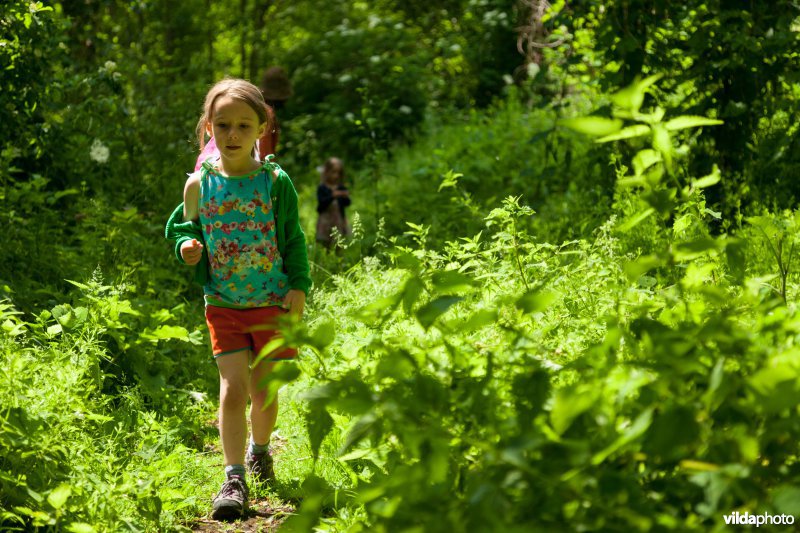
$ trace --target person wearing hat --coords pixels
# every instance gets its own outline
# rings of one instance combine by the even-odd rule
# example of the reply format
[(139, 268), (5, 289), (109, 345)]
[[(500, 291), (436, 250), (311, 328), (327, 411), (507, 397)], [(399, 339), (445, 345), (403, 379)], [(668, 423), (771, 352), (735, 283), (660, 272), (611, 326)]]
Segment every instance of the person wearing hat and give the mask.
[[(258, 140), (258, 157), (263, 161), (267, 155), (276, 153), (279, 137), (280, 129), (275, 110), (282, 108), (285, 103), (293, 94), (290, 80), (282, 67), (273, 66), (265, 70), (261, 83), (260, 89), (267, 105), (266, 111), (267, 117), (267, 127), (264, 133)], [(204, 161), (210, 158), (216, 159), (220, 156), (215, 140), (212, 136), (202, 149), (196, 160), (195, 171), (200, 169)]]
[(269, 126), (259, 141), (258, 145), (260, 157), (275, 153), (278, 143), (280, 130), (278, 121), (275, 112), (283, 107), (284, 103), (293, 95), (291, 83), (284, 69), (278, 66), (271, 66), (264, 72), (260, 86), (264, 99), (272, 111), (269, 115)]

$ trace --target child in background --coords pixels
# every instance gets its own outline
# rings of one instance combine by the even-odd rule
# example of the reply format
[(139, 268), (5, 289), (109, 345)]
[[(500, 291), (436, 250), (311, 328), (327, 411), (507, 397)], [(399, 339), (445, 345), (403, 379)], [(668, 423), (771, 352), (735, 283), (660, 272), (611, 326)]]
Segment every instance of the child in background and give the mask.
[(316, 230), (316, 240), (328, 248), (333, 244), (332, 231), (335, 226), (340, 234), (345, 238), (352, 233), (345, 214), (345, 208), (351, 204), (349, 192), (344, 184), (345, 174), (342, 161), (334, 156), (326, 160), (321, 172), (321, 182), (317, 190), (317, 206), (318, 218)]
[[(247, 469), (256, 478), (268, 481), (274, 477), (269, 441), (278, 413), (277, 397), (270, 405), (265, 405), (266, 391), (258, 385), (272, 369), (276, 360), (294, 358), (297, 352), (288, 349), (275, 353), (251, 366), (260, 351), (277, 333), (275, 323), (286, 312), (302, 315), (307, 293), (311, 284), (305, 237), (299, 222), (297, 194), (288, 175), (268, 157), (263, 163), (256, 158), (256, 143), (270, 126), (267, 108), (260, 89), (245, 80), (226, 79), (214, 85), (206, 96), (203, 114), (198, 124), (198, 137), (202, 149), (207, 134), (214, 137), (218, 148), (217, 158), (210, 158), (187, 179), (184, 190), (184, 203), (175, 210), (167, 225), (167, 237), (176, 241), (176, 253), (187, 265), (196, 265), (196, 280), (203, 282), (207, 321), (213, 352), (220, 376), (219, 427), (227, 479), (214, 499), (212, 517), (216, 519), (230, 519), (242, 517), (248, 509)], [(247, 397), (250, 401), (251, 436), (247, 446)]]

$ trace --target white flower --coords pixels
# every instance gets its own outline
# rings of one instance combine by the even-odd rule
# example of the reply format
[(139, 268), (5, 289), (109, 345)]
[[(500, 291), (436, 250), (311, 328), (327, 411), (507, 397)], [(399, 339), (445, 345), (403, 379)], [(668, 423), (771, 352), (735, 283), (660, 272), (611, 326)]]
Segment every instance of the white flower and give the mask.
[(513, 84), (514, 81), (511, 75), (505, 74), (504, 76), (503, 74), (503, 79), (506, 84), (509, 85)]
[(527, 65), (527, 74), (530, 79), (535, 78), (541, 70), (539, 65), (534, 62), (532, 62)]
[(403, 105), (402, 105), (398, 108), (399, 112), (400, 112), (404, 114), (411, 114), (413, 110), (409, 106)]
[(189, 396), (195, 401), (199, 403), (204, 402), (206, 397), (205, 393), (200, 392), (196, 391), (189, 391)]
[(110, 151), (108, 147), (103, 144), (99, 139), (95, 139), (91, 146), (90, 153), (90, 158), (96, 162), (101, 164), (105, 164), (108, 160), (110, 155)]

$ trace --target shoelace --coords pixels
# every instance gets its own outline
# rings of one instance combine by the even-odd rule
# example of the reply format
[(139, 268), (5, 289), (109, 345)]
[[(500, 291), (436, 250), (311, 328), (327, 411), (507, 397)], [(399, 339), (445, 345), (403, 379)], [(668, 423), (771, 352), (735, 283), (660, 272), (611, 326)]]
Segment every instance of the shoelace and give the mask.
[(230, 496), (234, 496), (240, 494), (246, 494), (247, 490), (244, 484), (240, 479), (236, 478), (231, 478), (225, 482), (221, 488), (220, 493), (220, 497), (225, 498)]

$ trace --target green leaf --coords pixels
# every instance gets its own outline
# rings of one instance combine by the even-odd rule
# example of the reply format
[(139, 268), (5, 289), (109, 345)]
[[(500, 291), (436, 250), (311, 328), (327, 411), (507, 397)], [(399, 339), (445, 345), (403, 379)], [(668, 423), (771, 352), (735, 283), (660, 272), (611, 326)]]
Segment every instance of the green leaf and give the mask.
[(515, 303), (515, 306), (527, 314), (544, 311), (546, 309), (558, 298), (559, 293), (552, 291), (543, 291), (537, 288), (538, 289), (532, 289), (523, 294)]
[(142, 337), (146, 339), (153, 340), (177, 339), (187, 341), (189, 333), (187, 329), (181, 326), (169, 325), (163, 325), (151, 331), (146, 331), (142, 333)]
[(623, 124), (623, 121), (619, 119), (613, 119), (596, 116), (589, 116), (585, 117), (580, 117), (561, 120), (559, 124), (578, 132), (590, 135), (599, 136), (607, 136), (619, 131)]
[(628, 428), (610, 445), (600, 452), (593, 456), (592, 461), (592, 465), (598, 465), (604, 461), (607, 457), (635, 440), (645, 433), (652, 423), (653, 408), (651, 407), (644, 410)]
[(459, 173), (455, 173), (451, 168), (443, 177), (437, 192), (441, 192), (445, 188), (452, 187), (456, 187), (459, 178), (463, 177), (463, 174)]
[(769, 413), (776, 413), (786, 409), (795, 408), (800, 402), (800, 377), (797, 370), (792, 364), (784, 363), (775, 366), (762, 369), (749, 379), (749, 385), (757, 397), (759, 407)]
[(618, 132), (610, 135), (599, 138), (594, 142), (601, 143), (633, 138), (647, 135), (651, 132), (651, 128), (648, 125), (635, 125), (624, 128)]
[(52, 507), (57, 510), (61, 508), (66, 502), (72, 492), (71, 486), (67, 484), (61, 484), (56, 488), (48, 495), (47, 500)]
[(457, 296), (440, 296), (422, 307), (416, 312), (416, 317), (422, 326), (427, 329), (431, 326), (438, 317), (447, 311), (450, 307), (463, 299), (463, 297)]
[(319, 450), (322, 442), (328, 434), (333, 426), (333, 420), (330, 414), (322, 407), (315, 407), (312, 403), (312, 408), (306, 412), (305, 416), (311, 449), (315, 463), (319, 456)]
[(431, 279), (434, 290), (439, 294), (448, 293), (459, 293), (470, 289), (474, 286), (474, 282), (472, 278), (457, 271), (450, 270), (448, 271), (438, 271), (433, 274)]
[(800, 487), (792, 485), (784, 485), (777, 488), (772, 494), (772, 501), (777, 511), (783, 514), (795, 516), (800, 516)]
[(645, 149), (638, 152), (634, 157), (632, 161), (635, 174), (638, 177), (642, 176), (647, 169), (658, 162), (662, 161), (661, 155), (656, 151), (652, 149)]
[(724, 123), (723, 121), (700, 116), (683, 115), (674, 118), (666, 122), (664, 125), (666, 129), (672, 131), (696, 127), (720, 125)]
[(653, 269), (661, 266), (665, 263), (663, 259), (656, 255), (648, 255), (637, 258), (637, 260), (626, 263), (623, 268), (629, 280), (636, 281), (643, 275)]
[(311, 341), (314, 347), (321, 351), (331, 344), (335, 339), (335, 326), (334, 322), (330, 320), (326, 320), (319, 324), (311, 336)]
[(301, 375), (301, 371), (294, 361), (278, 361), (275, 365), (272, 371), (267, 374), (257, 385), (259, 389), (266, 389), (266, 394), (265, 405), (270, 405), (274, 400), (278, 392), (281, 387), (296, 380)]
[(699, 238), (684, 242), (676, 243), (674, 255), (676, 261), (685, 261), (693, 259), (703, 255), (709, 252), (722, 249), (724, 244), (711, 237), (699, 237)]
[(643, 80), (638, 80), (627, 87), (614, 94), (611, 98), (612, 102), (621, 108), (637, 114), (643, 103), (646, 90), (663, 76), (662, 74), (656, 74), (648, 77)]
[(570, 426), (575, 419), (580, 415), (591, 408), (596, 402), (599, 396), (599, 390), (595, 387), (588, 385), (572, 385), (560, 389), (556, 392), (552, 408), (550, 414), (550, 419), (554, 430), (558, 435), (562, 435)]
[(459, 328), (461, 331), (468, 332), (476, 330), (494, 323), (497, 319), (498, 315), (497, 310), (480, 309), (468, 318), (466, 322), (460, 325)]
[(673, 152), (671, 137), (667, 129), (660, 125), (655, 125), (653, 128), (653, 145), (655, 149), (659, 151), (667, 164), (671, 161), (671, 156)]
[(714, 185), (720, 182), (720, 172), (718, 167), (715, 164), (711, 174), (697, 180), (692, 180), (691, 184), (693, 188), (698, 189), (706, 188)]
[(621, 232), (628, 232), (657, 211), (651, 207), (635, 215), (630, 218), (616, 229)]
[(416, 276), (411, 276), (406, 282), (402, 291), (402, 296), (403, 308), (406, 314), (410, 316), (414, 305), (418, 301), (419, 297), (425, 288), (424, 284), (420, 278)]
[(89, 524), (81, 522), (76, 522), (69, 524), (65, 529), (71, 533), (96, 533), (97, 530)]

